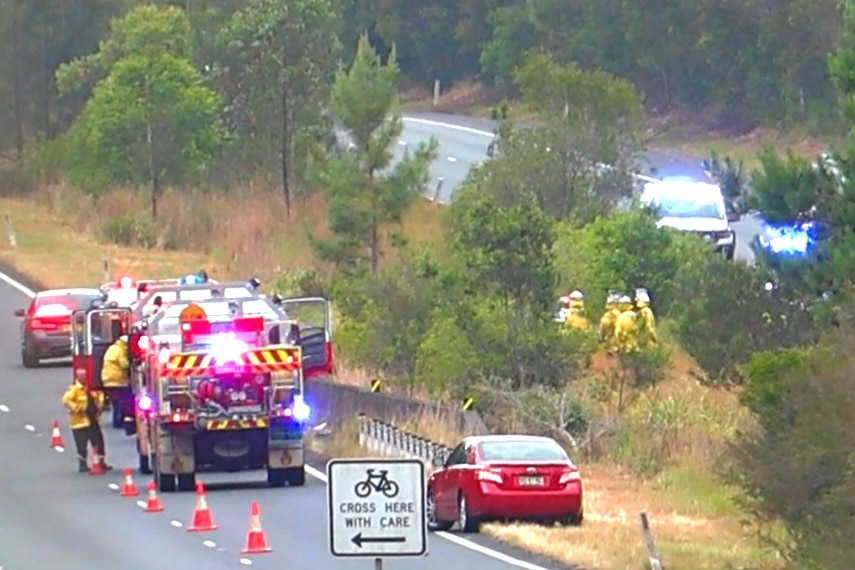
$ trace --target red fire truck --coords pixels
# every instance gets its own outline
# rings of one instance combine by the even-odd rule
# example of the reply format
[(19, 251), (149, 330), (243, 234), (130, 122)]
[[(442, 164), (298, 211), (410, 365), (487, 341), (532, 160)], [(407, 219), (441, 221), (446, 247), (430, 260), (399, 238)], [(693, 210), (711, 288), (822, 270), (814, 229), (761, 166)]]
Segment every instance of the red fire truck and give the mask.
[[(247, 299), (210, 299), (169, 305), (134, 334), (147, 339), (164, 338), (164, 332), (178, 322), (181, 344), (146, 341), (146, 349), (135, 358), (136, 421), (140, 472), (152, 473), (161, 492), (195, 490), (195, 474), (202, 471), (239, 471), (266, 468), (269, 486), (298, 485), (304, 484), (304, 436), (310, 410), (304, 399), (303, 383), (307, 377), (332, 373), (330, 303), (321, 297), (274, 300), (260, 295)], [(291, 308), (314, 306), (312, 313), (321, 317), (323, 325), (304, 325), (293, 318)], [(195, 311), (196, 319), (186, 318)]]

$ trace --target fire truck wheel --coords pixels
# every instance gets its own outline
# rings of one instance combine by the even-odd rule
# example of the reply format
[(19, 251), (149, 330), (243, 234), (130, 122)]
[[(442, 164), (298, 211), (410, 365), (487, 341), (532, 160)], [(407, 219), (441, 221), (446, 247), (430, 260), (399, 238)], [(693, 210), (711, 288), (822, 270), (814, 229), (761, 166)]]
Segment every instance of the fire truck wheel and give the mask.
[(176, 477), (172, 474), (166, 474), (155, 472), (154, 475), (155, 482), (158, 488), (161, 493), (168, 493), (176, 491)]
[(183, 492), (194, 491), (196, 488), (196, 477), (194, 472), (189, 474), (181, 474), (177, 475), (177, 482), (178, 490)]
[(287, 480), (287, 469), (268, 468), (267, 473), (268, 486), (272, 487), (282, 487), (286, 484)]
[(305, 483), (305, 470), (303, 466), (292, 468), (286, 469), (287, 475), (287, 479), (290, 486), (303, 486)]

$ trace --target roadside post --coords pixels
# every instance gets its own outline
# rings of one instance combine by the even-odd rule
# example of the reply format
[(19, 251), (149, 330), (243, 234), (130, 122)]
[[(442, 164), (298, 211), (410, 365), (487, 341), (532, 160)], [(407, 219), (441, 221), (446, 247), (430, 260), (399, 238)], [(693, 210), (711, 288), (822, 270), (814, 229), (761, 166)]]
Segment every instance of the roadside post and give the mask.
[(345, 558), (374, 558), (374, 570), (382, 570), (384, 557), (419, 557), (427, 554), (426, 496), (425, 465), (419, 459), (334, 459), (327, 464), (328, 518), (330, 551), (333, 556)]

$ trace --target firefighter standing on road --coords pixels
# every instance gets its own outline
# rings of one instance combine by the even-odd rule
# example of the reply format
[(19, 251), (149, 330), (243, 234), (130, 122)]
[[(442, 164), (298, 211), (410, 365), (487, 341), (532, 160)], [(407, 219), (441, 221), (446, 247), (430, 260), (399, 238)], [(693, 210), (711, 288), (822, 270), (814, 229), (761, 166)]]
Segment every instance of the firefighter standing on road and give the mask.
[(638, 316), (634, 308), (633, 300), (628, 296), (621, 296), (618, 302), (618, 308), (620, 313), (616, 320), (615, 327), (615, 335), (619, 352), (627, 353), (631, 353), (638, 350)]
[[(122, 420), (126, 420), (126, 415), (130, 413), (132, 409), (133, 395), (130, 383), (130, 365), (127, 335), (121, 335), (107, 350), (104, 356), (101, 377), (101, 383), (114, 408), (114, 416), (116, 420), (121, 418), (115, 414), (120, 414)], [(120, 423), (114, 420), (114, 425)]]
[(62, 402), (69, 412), (69, 426), (72, 431), (78, 460), (78, 472), (85, 472), (89, 469), (87, 460), (88, 446), (91, 442), (94, 453), (97, 448), (97, 455), (93, 460), (99, 463), (105, 471), (113, 468), (105, 462), (105, 439), (99, 423), (100, 416), (105, 406), (105, 394), (98, 390), (87, 390), (86, 383), (86, 370), (76, 368), (74, 380), (62, 396)]

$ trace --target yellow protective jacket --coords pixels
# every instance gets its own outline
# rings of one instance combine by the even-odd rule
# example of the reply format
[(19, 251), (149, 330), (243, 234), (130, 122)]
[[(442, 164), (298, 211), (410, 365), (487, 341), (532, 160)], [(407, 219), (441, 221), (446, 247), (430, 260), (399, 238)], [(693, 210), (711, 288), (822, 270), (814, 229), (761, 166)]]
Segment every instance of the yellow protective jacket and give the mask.
[(638, 310), (638, 314), (640, 329), (640, 334), (643, 344), (656, 344), (658, 340), (654, 313), (650, 307), (646, 305), (641, 305)]
[(566, 312), (566, 317), (564, 323), (566, 327), (574, 329), (584, 330), (590, 328), (591, 324), (584, 314), (584, 304), (579, 301), (571, 301), (569, 308)]
[(609, 308), (602, 316), (599, 323), (599, 327), (600, 337), (602, 341), (609, 345), (614, 345), (615, 329), (616, 323), (621, 311), (616, 308)]
[[(91, 420), (90, 416), (93, 411), (95, 420), (100, 416), (104, 409), (105, 399), (104, 393), (100, 391), (93, 391), (87, 392), (86, 388), (82, 383), (75, 381), (66, 389), (62, 397), (62, 403), (69, 413), (69, 425), (72, 430), (87, 428), (91, 426)], [(87, 408), (90, 404), (90, 397), (92, 400), (91, 404), (94, 405), (94, 409), (87, 413)]]
[(636, 312), (632, 309), (621, 312), (616, 320), (615, 327), (615, 334), (618, 350), (622, 352), (635, 352), (638, 348), (638, 318)]
[(130, 385), (128, 347), (125, 342), (118, 340), (107, 349), (104, 357), (101, 378), (103, 387), (108, 388), (114, 388), (127, 387)]

